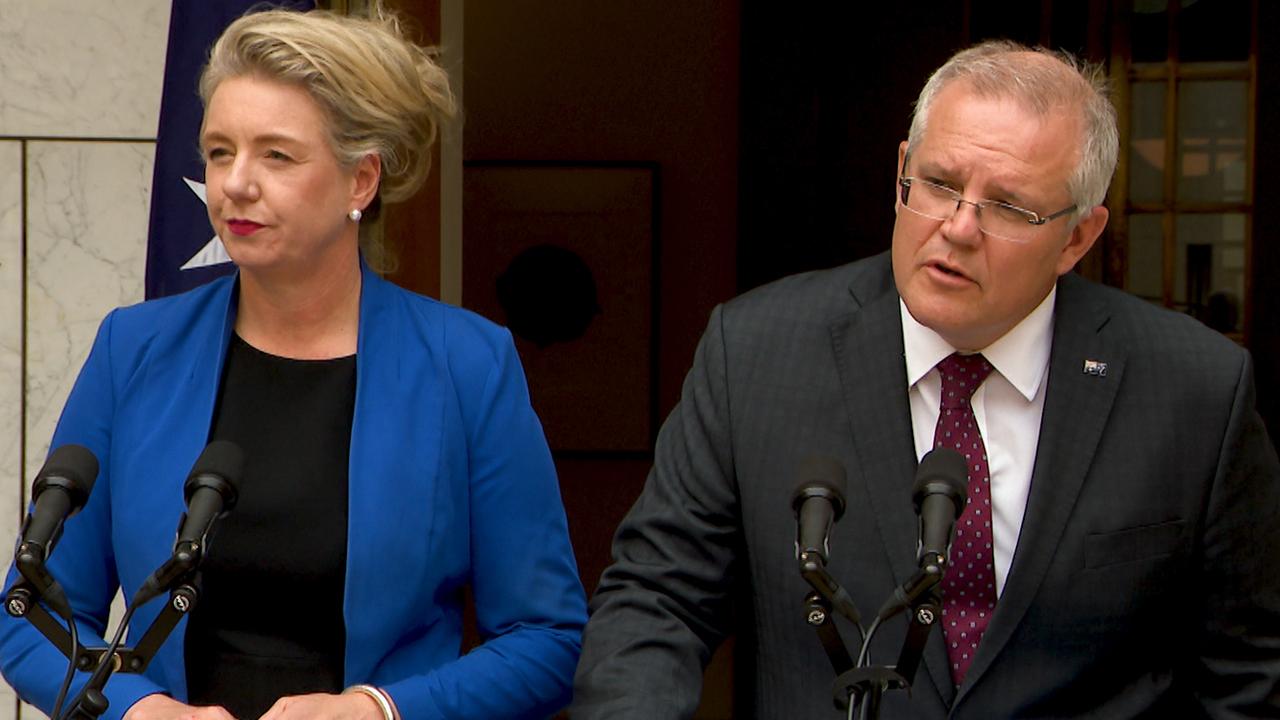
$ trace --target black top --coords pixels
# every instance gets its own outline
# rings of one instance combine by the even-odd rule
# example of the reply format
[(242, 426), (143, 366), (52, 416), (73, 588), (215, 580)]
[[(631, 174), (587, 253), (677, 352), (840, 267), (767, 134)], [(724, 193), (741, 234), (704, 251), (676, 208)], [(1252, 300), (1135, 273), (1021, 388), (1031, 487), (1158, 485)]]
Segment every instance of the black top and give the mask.
[(190, 617), (185, 636), (185, 655), (190, 704), (223, 706), (237, 718), (259, 718), (279, 697), (314, 692), (336, 692), (343, 688), (345, 635), (343, 601), (347, 531), (349, 454), (356, 381), (356, 356), (316, 361), (289, 359), (263, 353), (234, 335), (228, 353), (210, 440), (232, 440), (244, 449), (245, 465), (237, 506), (216, 524), (203, 566), (202, 594)]

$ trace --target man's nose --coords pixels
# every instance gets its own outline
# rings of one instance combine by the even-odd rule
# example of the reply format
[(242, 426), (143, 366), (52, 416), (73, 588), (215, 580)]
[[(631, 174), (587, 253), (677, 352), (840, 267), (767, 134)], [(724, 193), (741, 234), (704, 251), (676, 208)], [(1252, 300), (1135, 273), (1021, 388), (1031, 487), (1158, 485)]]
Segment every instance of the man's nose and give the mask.
[(981, 238), (982, 232), (979, 215), (980, 207), (977, 203), (962, 199), (957, 199), (957, 207), (950, 217), (942, 224), (941, 228), (945, 237), (953, 242), (970, 243), (976, 242)]

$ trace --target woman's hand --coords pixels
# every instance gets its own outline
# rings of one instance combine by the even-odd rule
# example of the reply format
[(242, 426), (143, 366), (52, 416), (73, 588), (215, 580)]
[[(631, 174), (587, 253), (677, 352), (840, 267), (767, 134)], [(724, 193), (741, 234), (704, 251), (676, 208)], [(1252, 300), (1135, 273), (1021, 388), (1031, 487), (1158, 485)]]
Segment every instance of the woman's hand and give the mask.
[(166, 695), (157, 693), (144, 697), (131, 706), (124, 716), (122, 720), (237, 720), (223, 708), (218, 706), (195, 707), (184, 704)]
[(351, 692), (340, 694), (312, 694), (286, 697), (280, 698), (259, 720), (383, 720), (382, 712), (372, 698), (362, 692)]

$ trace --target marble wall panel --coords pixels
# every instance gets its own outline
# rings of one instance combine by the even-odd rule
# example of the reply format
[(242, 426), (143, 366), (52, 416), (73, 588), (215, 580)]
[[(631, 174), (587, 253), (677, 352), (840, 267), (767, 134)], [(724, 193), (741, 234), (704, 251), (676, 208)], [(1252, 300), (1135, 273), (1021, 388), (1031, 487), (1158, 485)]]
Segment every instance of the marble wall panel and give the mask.
[[(24, 478), (33, 478), (47, 454), (49, 441), (64, 402), (88, 352), (101, 319), (112, 308), (142, 300), (146, 242), (154, 143), (32, 142), (28, 144), (27, 174), (26, 341), (27, 362)], [(44, 718), (43, 713), (21, 702), (16, 713), (7, 686), (0, 693), (0, 720)], [(123, 610), (119, 596), (112, 612), (111, 629)]]
[(21, 467), (20, 456), (22, 425), (22, 343), (23, 327), (22, 304), (22, 186), (21, 143), (12, 141), (0, 142), (0, 547), (8, 547), (7, 542), (16, 528), (20, 510)]
[[(21, 190), (22, 185), (21, 142), (0, 142), (0, 547), (10, 548), (19, 523), (22, 487), (20, 454), (22, 430), (21, 398), (22, 392), (21, 360), (22, 346), (22, 213)], [(0, 719), (8, 720), (14, 717), (15, 695), (6, 684), (0, 683)]]
[(28, 150), (27, 313), (26, 476), (36, 473), (47, 452), (49, 441), (64, 402), (93, 341), (99, 323), (110, 309), (142, 300), (145, 269), (145, 248), (154, 143), (94, 143), (32, 142)]
[[(0, 172), (0, 546), (9, 548), (20, 520), (22, 492), (45, 458), (52, 429), (102, 317), (112, 307), (141, 300), (153, 143), (38, 142), (43, 138), (75, 140), (155, 137), (171, 0), (0, 0), (0, 138)], [(44, 714), (18, 701), (6, 684), (0, 682), (0, 720), (43, 718)]]
[(0, 136), (124, 138), (155, 138), (167, 38), (170, 0), (38, 0), (0, 0)]

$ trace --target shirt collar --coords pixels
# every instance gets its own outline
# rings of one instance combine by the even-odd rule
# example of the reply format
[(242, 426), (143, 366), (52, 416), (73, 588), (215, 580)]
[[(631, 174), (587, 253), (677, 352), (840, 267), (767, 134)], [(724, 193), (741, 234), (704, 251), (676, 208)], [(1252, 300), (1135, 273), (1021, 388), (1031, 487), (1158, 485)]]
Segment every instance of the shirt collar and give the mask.
[[(1051, 348), (1053, 324), (1053, 311), (1056, 299), (1056, 284), (1043, 301), (1011, 330), (981, 351), (987, 361), (1029, 401), (1034, 399), (1046, 374)], [(908, 385), (912, 387), (917, 383), (942, 360), (957, 350), (933, 330), (919, 323), (910, 313), (900, 297), (900, 314), (902, 325)]]

